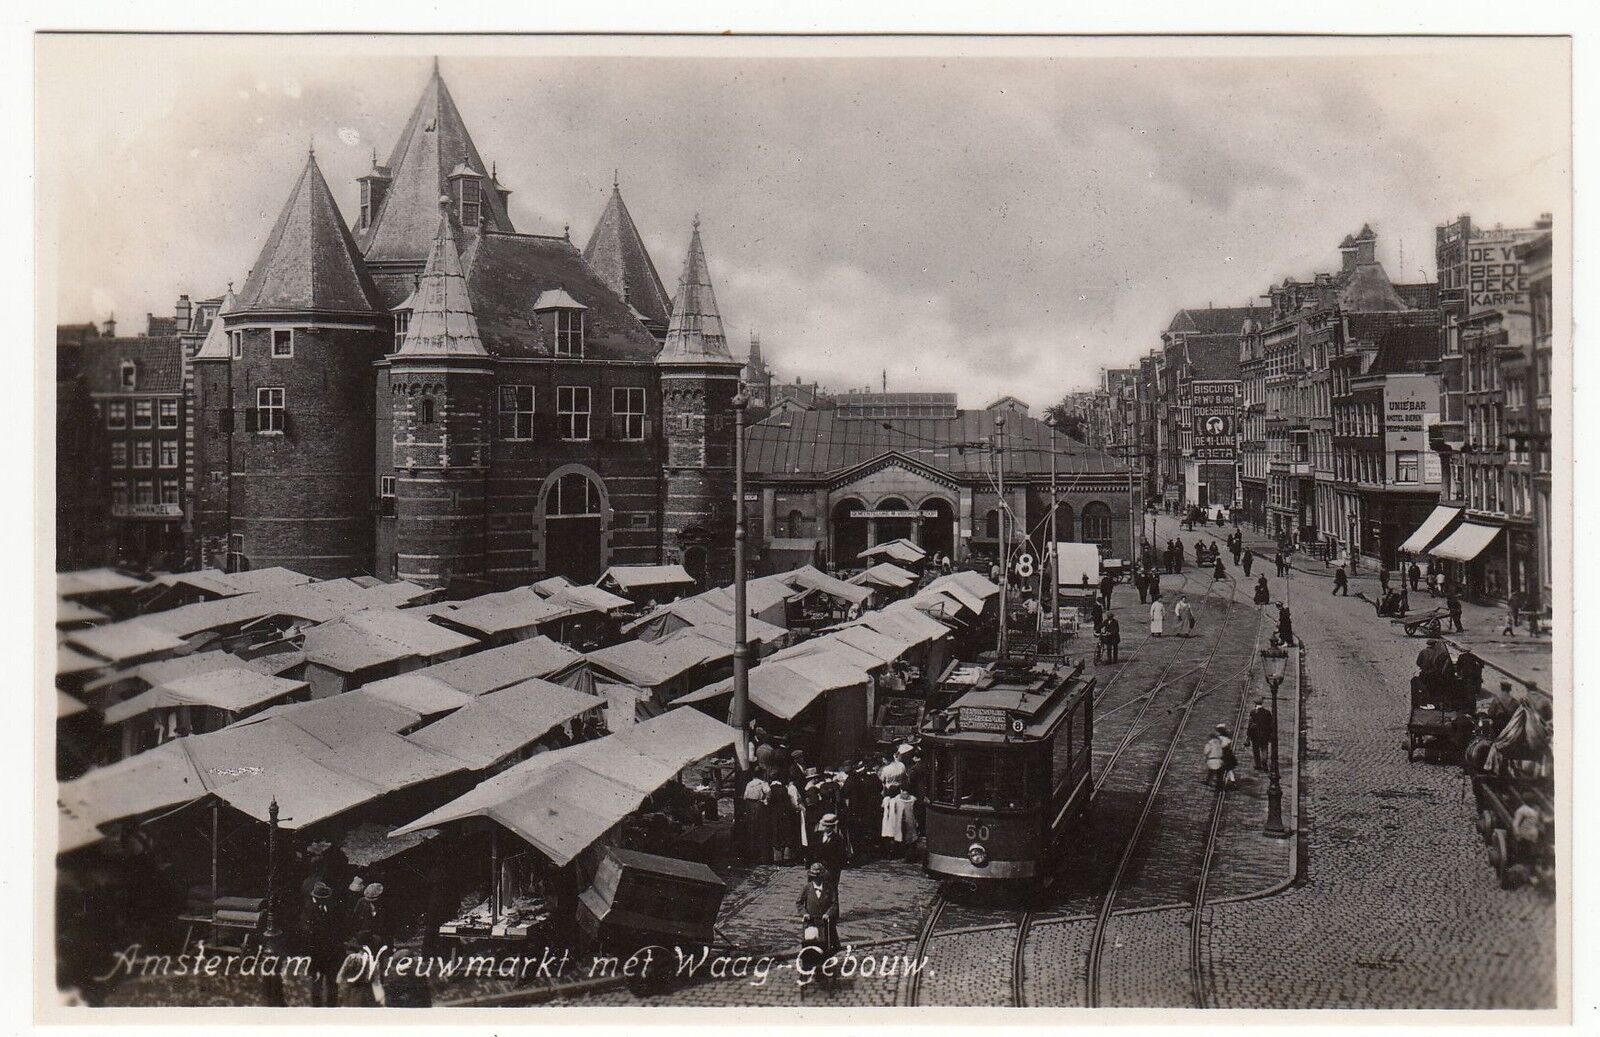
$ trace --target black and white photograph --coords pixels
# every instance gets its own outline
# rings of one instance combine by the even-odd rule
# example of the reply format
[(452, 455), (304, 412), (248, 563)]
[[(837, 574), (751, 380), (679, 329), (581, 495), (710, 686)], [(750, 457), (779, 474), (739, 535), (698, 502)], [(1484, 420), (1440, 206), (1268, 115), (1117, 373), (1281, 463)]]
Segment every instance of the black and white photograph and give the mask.
[(915, 1026), (963, 1007), (1041, 1025), (1205, 1022), (1449, 1010), (1454, 1024), (1567, 1023), (1573, 1010), (1573, 38), (1455, 33), (1420, 35), (933, 36), (38, 32), (31, 37), (36, 314), (37, 585), (35, 1010), (42, 1020), (371, 1024), (392, 1020), (553, 1025), (580, 1009), (746, 1008), (751, 1026), (824, 1009), (896, 1009)]

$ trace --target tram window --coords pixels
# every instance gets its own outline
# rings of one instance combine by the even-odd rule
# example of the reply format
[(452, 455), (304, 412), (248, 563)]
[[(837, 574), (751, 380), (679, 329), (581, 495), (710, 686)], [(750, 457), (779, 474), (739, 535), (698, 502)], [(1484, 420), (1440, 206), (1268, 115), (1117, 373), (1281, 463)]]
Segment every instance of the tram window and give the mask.
[(1075, 752), (1073, 737), (1076, 718), (1070, 714), (1057, 730), (1051, 749), (1051, 788), (1059, 788), (1067, 779), (1071, 771)]
[(1027, 768), (1017, 766), (1016, 758), (1008, 754), (988, 752), (970, 752), (962, 755), (960, 764), (958, 804), (963, 805), (981, 805), (1001, 809), (1022, 809), (1028, 805), (1027, 782)]

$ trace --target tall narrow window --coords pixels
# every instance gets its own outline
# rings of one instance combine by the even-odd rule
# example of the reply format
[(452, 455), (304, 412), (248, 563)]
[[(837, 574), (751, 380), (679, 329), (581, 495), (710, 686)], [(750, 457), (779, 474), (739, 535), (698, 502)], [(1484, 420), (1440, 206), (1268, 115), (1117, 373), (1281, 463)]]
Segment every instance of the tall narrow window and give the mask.
[(586, 386), (559, 386), (558, 390), (557, 415), (561, 438), (570, 441), (587, 441), (590, 437), (590, 388)]
[(272, 340), (271, 355), (275, 358), (285, 358), (294, 356), (294, 329), (272, 329)]
[(128, 405), (126, 401), (110, 401), (107, 407), (107, 429), (125, 429), (128, 425)]
[(264, 434), (283, 433), (286, 427), (285, 402), (285, 390), (280, 387), (262, 387), (257, 389), (257, 431)]
[(179, 486), (177, 478), (162, 478), (160, 485), (160, 504), (167, 506), (175, 506), (179, 504)]
[(159, 451), (159, 466), (163, 468), (178, 468), (178, 442), (174, 439), (165, 439), (160, 442)]
[(555, 355), (566, 357), (582, 357), (584, 353), (584, 314), (583, 310), (565, 309), (554, 310), (555, 324)]
[(134, 468), (148, 468), (153, 466), (153, 452), (152, 443), (148, 440), (139, 440), (134, 443), (133, 464)]
[(642, 441), (645, 437), (645, 389), (641, 387), (614, 387), (612, 395), (613, 425), (613, 438), (625, 441)]
[(460, 221), (463, 227), (474, 228), (480, 224), (481, 198), (481, 186), (479, 181), (472, 177), (463, 177), (460, 181), (461, 207), (460, 212)]
[(501, 385), (499, 389), (499, 434), (502, 439), (531, 439), (533, 432), (533, 419), (535, 407), (534, 389), (533, 385)]
[(1397, 451), (1396, 456), (1396, 483), (1414, 483), (1418, 482), (1419, 462), (1419, 456), (1417, 451)]
[(158, 402), (158, 424), (161, 429), (176, 429), (178, 425), (178, 400), (165, 399)]
[(153, 478), (137, 478), (135, 482), (135, 489), (134, 504), (138, 507), (147, 507), (155, 503)]
[(411, 311), (407, 310), (400, 310), (395, 313), (395, 334), (392, 352), (397, 352), (403, 347), (405, 338), (408, 331)]
[(435, 417), (435, 405), (434, 400), (430, 397), (423, 397), (419, 404), (419, 422), (422, 424), (430, 424), (434, 423)]
[(244, 536), (240, 534), (230, 534), (228, 541), (228, 551), (225, 569), (229, 572), (241, 572), (248, 571), (249, 564), (244, 552)]
[(237, 330), (229, 332), (231, 347), (232, 358), (239, 359), (243, 357), (243, 353), (244, 335), (243, 331)]
[(146, 399), (134, 400), (133, 415), (133, 428), (138, 429), (149, 429), (153, 427), (154, 421), (154, 405), (152, 400)]

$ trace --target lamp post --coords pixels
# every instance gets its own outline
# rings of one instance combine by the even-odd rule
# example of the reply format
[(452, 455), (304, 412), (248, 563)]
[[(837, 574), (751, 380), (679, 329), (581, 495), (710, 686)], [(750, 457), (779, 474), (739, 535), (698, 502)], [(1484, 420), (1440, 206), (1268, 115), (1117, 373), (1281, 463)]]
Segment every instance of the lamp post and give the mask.
[[(746, 535), (744, 500), (744, 442), (746, 415), (749, 398), (742, 390), (733, 397), (736, 429), (735, 444), (734, 610), (733, 683), (732, 721), (736, 731), (735, 748), (737, 765), (742, 779), (750, 769), (749, 748), (747, 740), (749, 647), (747, 642), (745, 541)], [(736, 793), (735, 803), (742, 797)]]
[(1058, 532), (1057, 520), (1058, 502), (1056, 447), (1056, 421), (1054, 414), (1046, 413), (1046, 424), (1049, 430), (1051, 467), (1050, 472), (1050, 499), (1049, 544), (1046, 551), (1041, 552), (1041, 556), (1050, 558), (1049, 605), (1052, 620), (1052, 632), (1051, 653), (1060, 651), (1059, 581)]
[(1268, 804), (1264, 833), (1270, 836), (1281, 837), (1289, 834), (1282, 821), (1282, 796), (1278, 752), (1279, 731), (1278, 712), (1278, 696), (1288, 658), (1288, 651), (1274, 642), (1261, 651), (1264, 675), (1270, 689), (1272, 698), (1272, 729), (1270, 747), (1270, 779), (1267, 798)]

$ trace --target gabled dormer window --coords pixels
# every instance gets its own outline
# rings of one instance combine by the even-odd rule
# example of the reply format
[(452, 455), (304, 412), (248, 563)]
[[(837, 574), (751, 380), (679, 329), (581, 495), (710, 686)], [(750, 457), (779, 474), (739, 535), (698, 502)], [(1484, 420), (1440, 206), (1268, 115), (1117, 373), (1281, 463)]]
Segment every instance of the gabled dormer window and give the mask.
[(125, 390), (135, 389), (137, 385), (137, 366), (130, 360), (124, 360), (121, 365), (121, 387)]
[(395, 332), (392, 352), (399, 352), (403, 347), (406, 335), (408, 333), (411, 314), (409, 309), (395, 311)]
[(585, 356), (586, 308), (561, 287), (542, 291), (534, 303), (534, 308), (555, 357), (578, 358)]

